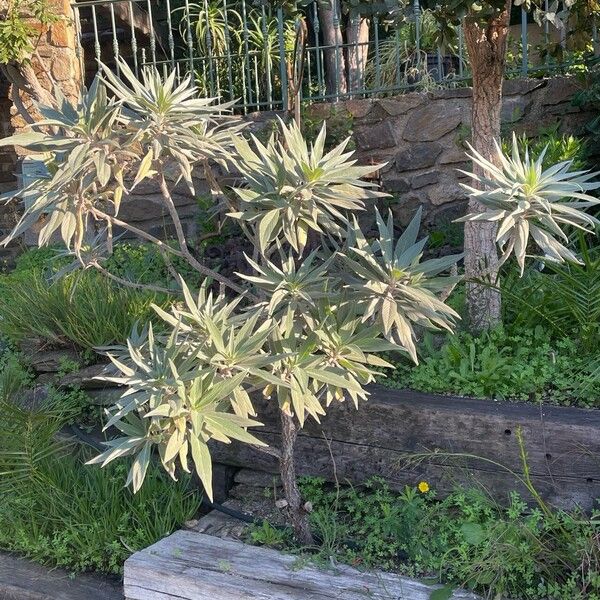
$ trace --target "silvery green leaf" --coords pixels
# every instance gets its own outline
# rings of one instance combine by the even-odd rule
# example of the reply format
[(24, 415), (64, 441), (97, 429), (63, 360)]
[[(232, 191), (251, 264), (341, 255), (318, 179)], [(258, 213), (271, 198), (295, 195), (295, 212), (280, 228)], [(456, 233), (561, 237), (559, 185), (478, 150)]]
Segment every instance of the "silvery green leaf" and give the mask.
[(497, 159), (500, 166), (496, 165), (471, 148), (471, 159), (488, 174), (484, 177), (466, 173), (480, 183), (481, 190), (467, 187), (471, 195), (484, 205), (485, 211), (468, 215), (458, 221), (498, 221), (497, 242), (503, 252), (501, 262), (506, 261), (511, 254), (515, 255), (521, 274), (523, 274), (530, 235), (534, 242), (544, 254), (560, 262), (578, 260), (575, 254), (557, 241), (556, 236), (566, 241), (568, 237), (562, 227), (569, 226), (594, 234), (598, 223), (596, 218), (584, 212), (583, 209), (599, 204), (600, 200), (588, 193), (599, 188), (598, 174), (587, 171), (571, 171), (572, 161), (563, 161), (544, 170), (541, 164), (547, 148), (534, 160), (526, 149), (524, 157), (520, 155), (516, 137), (513, 133), (512, 156), (505, 156), (497, 145)]

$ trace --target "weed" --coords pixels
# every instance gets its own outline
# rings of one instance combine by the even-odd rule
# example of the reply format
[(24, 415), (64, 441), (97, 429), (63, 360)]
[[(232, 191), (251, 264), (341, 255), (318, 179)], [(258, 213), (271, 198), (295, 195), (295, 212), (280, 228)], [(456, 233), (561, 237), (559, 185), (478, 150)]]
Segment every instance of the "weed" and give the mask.
[[(575, 512), (553, 511), (540, 500), (526, 470), (521, 479), (536, 499), (536, 505), (532, 510), (517, 493), (511, 492), (507, 506), (500, 506), (480, 489), (457, 489), (440, 501), (428, 484), (406, 488), (400, 493), (393, 492), (382, 479), (374, 478), (361, 487), (333, 488), (318, 478), (304, 478), (301, 483), (303, 496), (313, 504), (311, 523), (320, 545), (312, 555), (302, 555), (301, 564), (310, 561), (327, 566), (334, 559), (362, 568), (385, 569), (446, 584), (446, 592), (463, 585), (491, 598), (507, 597), (522, 600), (584, 600), (598, 600), (600, 596), (600, 523)], [(267, 526), (252, 528), (252, 540), (269, 545), (269, 537), (257, 532), (267, 530)], [(287, 549), (296, 552), (300, 549), (292, 545), (292, 538), (286, 538)], [(520, 437), (522, 461), (528, 464), (524, 446)], [(282, 539), (276, 541), (281, 548)]]

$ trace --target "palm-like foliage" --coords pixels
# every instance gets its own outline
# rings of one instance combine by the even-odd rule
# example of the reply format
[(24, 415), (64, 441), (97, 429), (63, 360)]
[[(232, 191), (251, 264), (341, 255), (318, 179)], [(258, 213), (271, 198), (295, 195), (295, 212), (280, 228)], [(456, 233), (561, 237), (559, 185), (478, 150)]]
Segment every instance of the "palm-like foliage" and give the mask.
[(324, 152), (326, 131), (325, 124), (313, 145), (308, 145), (297, 125), (293, 123), (288, 126), (281, 122), (282, 139), (278, 142), (273, 135), (266, 146), (253, 136), (254, 150), (247, 141), (241, 138), (236, 141), (236, 149), (239, 154), (237, 165), (245, 180), (245, 187), (235, 189), (241, 204), (239, 212), (233, 212), (230, 216), (255, 224), (257, 233), (257, 244), (263, 254), (272, 241), (288, 242), (297, 253), (302, 253), (307, 243), (309, 231), (342, 235), (343, 230), (340, 224), (347, 223), (345, 212), (364, 209), (364, 201), (386, 195), (373, 189), (375, 185), (360, 179), (376, 170), (378, 166), (356, 166), (356, 160), (350, 160), (352, 152), (345, 152), (349, 139), (327, 153)]
[(599, 223), (597, 219), (582, 210), (600, 203), (598, 199), (586, 192), (600, 188), (600, 183), (592, 180), (599, 174), (586, 171), (571, 171), (572, 161), (564, 161), (544, 170), (543, 163), (546, 150), (535, 160), (530, 158), (527, 148), (523, 158), (519, 152), (519, 145), (514, 135), (512, 156), (507, 158), (497, 144), (500, 166), (495, 165), (471, 148), (471, 159), (486, 172), (485, 176), (464, 172), (480, 184), (480, 190), (463, 184), (470, 195), (484, 205), (488, 210), (468, 215), (458, 220), (485, 221), (498, 221), (497, 242), (502, 252), (502, 263), (514, 253), (523, 274), (530, 236), (547, 258), (559, 262), (567, 261), (578, 262), (577, 255), (564, 244), (569, 241), (564, 226), (592, 232)]
[(179, 338), (177, 328), (166, 340), (155, 340), (151, 327), (130, 341), (122, 357), (111, 356), (114, 365), (120, 372), (120, 376), (103, 378), (126, 386), (127, 390), (120, 401), (110, 410), (105, 429), (115, 426), (124, 436), (107, 442), (108, 449), (89, 462), (105, 465), (122, 456), (135, 455), (127, 481), (136, 492), (143, 483), (153, 448), (157, 448), (164, 468), (175, 480), (177, 463), (184, 471), (189, 472), (188, 457), (189, 453), (208, 494), (212, 499), (211, 462), (207, 443), (211, 438), (226, 443), (234, 439), (261, 446), (262, 442), (247, 432), (247, 428), (261, 424), (244, 416), (230, 413), (231, 404), (237, 405), (240, 394), (247, 398), (243, 385), (247, 375), (242, 369), (225, 375), (209, 365), (198, 364), (198, 358)]
[(358, 222), (354, 219), (352, 241), (349, 245), (347, 253), (341, 257), (346, 267), (341, 273), (364, 312), (362, 319), (364, 323), (372, 319), (378, 322), (385, 337), (403, 347), (417, 363), (414, 324), (434, 329), (442, 328), (450, 331), (459, 315), (439, 299), (435, 294), (452, 288), (458, 281), (459, 277), (439, 277), (438, 275), (451, 268), (462, 256), (456, 255), (420, 262), (427, 238), (417, 241), (421, 215), (421, 208), (394, 245), (394, 226), (391, 210), (386, 223), (377, 210), (376, 216), (380, 237), (370, 244), (361, 232)]
[(187, 40), (191, 37), (195, 40), (200, 56), (205, 57), (211, 55), (221, 57), (226, 55), (228, 50), (231, 51), (231, 45), (237, 46), (239, 35), (243, 25), (242, 17), (236, 9), (229, 8), (225, 13), (221, 2), (216, 3), (212, 0), (205, 7), (204, 3), (190, 3), (176, 10), (185, 11), (180, 23), (180, 32), (182, 40)]
[[(222, 113), (230, 110), (230, 104), (218, 105), (211, 99), (195, 99), (195, 90), (189, 78), (177, 85), (174, 72), (163, 80), (155, 69), (145, 68), (139, 82), (124, 61), (121, 65), (122, 79), (104, 68), (105, 80), (97, 79), (75, 107), (61, 96), (57, 98), (60, 110), (42, 106), (38, 107), (45, 119), (35, 125), (32, 133), (20, 134), (0, 140), (0, 145), (17, 144), (33, 151), (49, 151), (48, 175), (36, 180), (25, 190), (9, 194), (5, 198), (11, 199), (27, 193), (34, 199), (24, 212), (17, 225), (3, 243), (7, 244), (39, 221), (42, 216), (49, 215), (39, 233), (38, 244), (43, 245), (49, 243), (54, 233), (59, 231), (66, 246), (73, 249), (82, 262), (81, 252), (84, 245), (84, 236), (92, 221), (106, 220), (106, 225), (111, 228), (110, 217), (118, 215), (122, 197), (143, 180), (173, 164), (193, 192), (192, 169), (195, 163), (209, 159), (225, 162), (230, 156), (231, 136), (241, 126), (223, 122)], [(111, 89), (115, 98), (107, 99), (106, 86)], [(107, 207), (112, 214), (107, 217)]]
[(237, 274), (242, 278), (254, 284), (267, 293), (269, 298), (267, 306), (270, 315), (278, 314), (282, 310), (286, 310), (286, 321), (292, 322), (298, 309), (303, 314), (315, 306), (315, 302), (326, 294), (326, 290), (329, 279), (327, 273), (330, 260), (316, 264), (317, 253), (312, 251), (297, 268), (292, 254), (282, 258), (281, 268), (266, 258), (262, 266), (246, 256), (247, 261), (257, 275)]
[(503, 293), (513, 301), (507, 306), (513, 309), (507, 318), (516, 325), (531, 328), (541, 323), (561, 337), (577, 339), (579, 344), (590, 354), (600, 348), (600, 254), (598, 248), (591, 249), (580, 233), (577, 253), (581, 256), (582, 264), (572, 263), (558, 264), (552, 261), (546, 261), (542, 272), (533, 268), (528, 269), (524, 278), (511, 277), (510, 270), (503, 285)]
[(206, 159), (218, 160), (223, 163), (230, 156), (231, 134), (240, 129), (241, 125), (233, 126), (225, 120), (224, 127), (222, 114), (230, 112), (234, 103), (216, 104), (214, 98), (199, 98), (189, 75), (178, 85), (175, 71), (163, 79), (156, 68), (147, 68), (142, 71), (142, 81), (138, 80), (124, 61), (121, 65), (122, 79), (108, 69), (104, 69), (106, 85), (113, 91), (122, 105), (128, 109), (120, 113), (119, 118), (143, 149), (144, 154), (139, 166), (133, 185), (150, 175), (155, 161), (174, 161), (193, 194), (194, 190), (191, 174), (193, 164)]
[(24, 401), (24, 390), (26, 382), (22, 368), (15, 361), (2, 364), (3, 369), (0, 375), (0, 491), (14, 489), (27, 482), (35, 482), (42, 485), (46, 484), (41, 466), (47, 459), (59, 456), (67, 450), (69, 443), (58, 437), (59, 431), (77, 411), (75, 407), (70, 407), (62, 401), (60, 405), (50, 397), (31, 396), (29, 402)]

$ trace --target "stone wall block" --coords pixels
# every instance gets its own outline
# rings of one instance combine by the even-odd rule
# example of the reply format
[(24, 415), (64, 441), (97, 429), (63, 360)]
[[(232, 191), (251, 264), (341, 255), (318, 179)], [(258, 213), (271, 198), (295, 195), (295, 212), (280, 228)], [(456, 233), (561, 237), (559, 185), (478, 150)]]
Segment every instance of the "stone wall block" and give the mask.
[(467, 105), (463, 99), (451, 99), (447, 101), (437, 100), (426, 104), (419, 108), (409, 115), (408, 121), (403, 134), (405, 140), (411, 142), (429, 142), (438, 140), (448, 133), (458, 128), (468, 114)]
[[(352, 117), (358, 119), (362, 119), (366, 117), (371, 110), (373, 105), (373, 100), (369, 99), (354, 99), (343, 102), (343, 104), (345, 109), (349, 112)], [(313, 107), (310, 108), (311, 114), (313, 110)]]
[(411, 185), (410, 181), (406, 178), (396, 176), (395, 172), (389, 177), (382, 177), (382, 185), (384, 189), (388, 192), (395, 193), (406, 193), (411, 189)]
[(393, 116), (403, 115), (413, 110), (427, 101), (423, 94), (417, 93), (411, 93), (406, 95), (389, 98), (383, 98), (376, 101), (377, 105), (384, 111), (386, 115)]
[(64, 20), (60, 20), (52, 25), (49, 32), (49, 43), (53, 46), (63, 48), (75, 48), (74, 37), (74, 33), (68, 21)]
[(374, 124), (364, 125), (359, 127), (355, 126), (354, 134), (357, 144), (362, 150), (366, 150), (388, 148), (392, 148), (396, 146), (395, 128), (389, 120), (385, 120)]
[(405, 228), (410, 222), (415, 213), (420, 207), (429, 205), (428, 197), (426, 193), (412, 193), (404, 195), (390, 205), (390, 209), (392, 212), (394, 217), (395, 223)]
[(428, 196), (431, 203), (435, 206), (466, 199), (467, 197), (467, 192), (461, 187), (453, 174), (446, 172), (440, 176), (439, 182), (428, 190)]
[(438, 100), (436, 99), (446, 100), (454, 98), (472, 98), (472, 89), (468, 87), (462, 87), (464, 88), (445, 89), (435, 90), (429, 93), (429, 98), (432, 100)]
[(581, 91), (582, 87), (574, 78), (551, 78), (547, 80), (546, 91), (543, 95), (542, 99), (542, 103), (544, 106), (555, 105), (563, 103), (570, 103), (572, 97), (579, 91)]
[(548, 80), (544, 80), (525, 78), (517, 78), (513, 79), (508, 79), (503, 82), (503, 92), (504, 96), (523, 95), (529, 94), (546, 86)]
[(504, 123), (512, 123), (523, 119), (532, 103), (532, 97), (529, 95), (524, 95), (520, 96), (516, 95), (514, 96), (504, 97), (502, 105), (501, 116), (501, 121)]
[(413, 190), (419, 189), (428, 186), (432, 185), (437, 184), (440, 178), (440, 174), (438, 170), (434, 170), (414, 175), (411, 179), (411, 185)]
[(427, 143), (405, 144), (401, 146), (402, 149), (397, 154), (395, 160), (395, 166), (400, 173), (404, 173), (411, 171), (432, 167), (443, 150), (443, 146), (440, 143), (434, 142), (432, 143)]
[(444, 150), (439, 160), (439, 165), (457, 165), (457, 168), (463, 168), (458, 166), (468, 160), (466, 154), (468, 148), (460, 146), (457, 140), (453, 139), (444, 144)]

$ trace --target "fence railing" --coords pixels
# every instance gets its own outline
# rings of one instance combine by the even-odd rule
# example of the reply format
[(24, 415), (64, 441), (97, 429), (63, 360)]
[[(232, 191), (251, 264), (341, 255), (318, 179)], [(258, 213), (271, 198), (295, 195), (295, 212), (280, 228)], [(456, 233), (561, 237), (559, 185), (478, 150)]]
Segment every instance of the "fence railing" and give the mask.
[[(301, 20), (287, 16), (281, 8), (270, 9), (268, 3), (249, 0), (81, 0), (72, 4), (80, 42), (80, 56), (88, 82), (97, 71), (99, 61), (118, 71), (120, 59), (125, 59), (136, 73), (145, 65), (153, 65), (166, 74), (175, 70), (179, 78), (192, 73), (201, 94), (226, 100), (237, 100), (242, 111), (290, 108), (290, 96), (297, 91), (302, 101), (322, 101), (390, 94), (410, 90), (464, 85), (470, 78), (467, 55), (461, 28), (457, 27), (456, 44), (442, 51), (435, 46), (435, 21), (415, 0), (411, 19), (397, 26), (384, 14), (341, 14), (338, 2), (320, 3), (316, 0), (306, 6)], [(591, 22), (588, 48), (565, 59), (567, 38), (546, 25), (541, 29), (530, 21), (526, 12), (521, 10), (512, 21), (507, 76), (526, 76), (568, 69), (598, 52), (596, 26)], [(561, 61), (554, 59), (552, 48), (561, 50)]]

